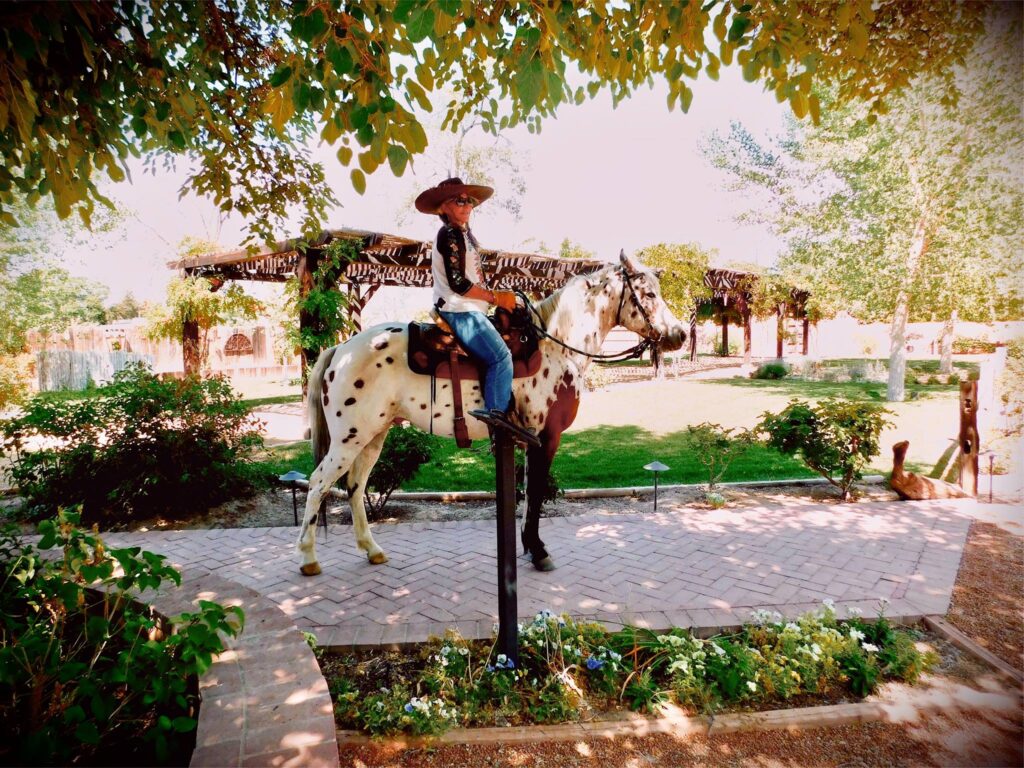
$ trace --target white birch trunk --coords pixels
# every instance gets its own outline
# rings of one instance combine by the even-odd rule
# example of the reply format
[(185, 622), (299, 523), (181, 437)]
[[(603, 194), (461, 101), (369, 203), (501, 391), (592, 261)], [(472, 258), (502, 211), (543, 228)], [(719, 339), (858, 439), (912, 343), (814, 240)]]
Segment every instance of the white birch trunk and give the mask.
[(947, 375), (953, 373), (952, 354), (952, 348), (954, 333), (954, 328), (957, 317), (957, 310), (953, 310), (944, 323), (940, 345), (940, 362), (939, 373)]
[(918, 279), (918, 268), (927, 244), (926, 229), (926, 218), (922, 215), (916, 222), (908, 253), (904, 283), (899, 290), (890, 330), (889, 376), (887, 387), (887, 400), (891, 402), (902, 402), (905, 398), (906, 346), (906, 329), (909, 313), (909, 305), (911, 288)]

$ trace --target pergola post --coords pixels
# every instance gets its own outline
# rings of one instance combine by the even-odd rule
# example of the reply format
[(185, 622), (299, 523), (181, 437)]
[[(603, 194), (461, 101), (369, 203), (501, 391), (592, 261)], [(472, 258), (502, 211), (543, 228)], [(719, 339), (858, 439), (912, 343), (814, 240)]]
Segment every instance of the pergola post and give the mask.
[(741, 313), (743, 325), (744, 339), (744, 364), (749, 364), (752, 356), (752, 327), (751, 312), (749, 307), (745, 301), (741, 306)]
[[(295, 268), (299, 290), (299, 330), (301, 339), (304, 330), (314, 328), (316, 319), (307, 311), (301, 308), (304, 300), (314, 288), (315, 275), (320, 255), (319, 249), (307, 249), (299, 252)], [(306, 398), (308, 387), (308, 370), (315, 362), (321, 350), (301, 347), (300, 352), (300, 362), (303, 397)]]
[(690, 362), (695, 362), (697, 353), (697, 334), (696, 309), (691, 313), (690, 322), (690, 334), (689, 338), (690, 344), (690, 349), (689, 356)]
[(722, 335), (721, 352), (721, 356), (725, 357), (729, 357), (728, 331), (729, 325), (727, 314), (723, 311), (721, 318)]
[(783, 359), (784, 353), (784, 324), (785, 308), (784, 306), (780, 306), (777, 311), (777, 334), (776, 355), (777, 359)]
[(802, 355), (807, 356), (809, 352), (809, 318), (805, 316), (802, 322)]

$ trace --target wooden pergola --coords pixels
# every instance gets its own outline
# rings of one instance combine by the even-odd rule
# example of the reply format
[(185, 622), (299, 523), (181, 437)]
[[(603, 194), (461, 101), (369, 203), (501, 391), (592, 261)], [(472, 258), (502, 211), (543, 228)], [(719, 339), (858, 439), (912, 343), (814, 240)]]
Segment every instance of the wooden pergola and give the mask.
[[(347, 286), (350, 318), (353, 327), (359, 329), (362, 309), (380, 286), (431, 287), (431, 243), (389, 234), (343, 228), (325, 231), (311, 243), (295, 239), (280, 241), (254, 253), (244, 250), (192, 256), (168, 263), (170, 267), (186, 274), (210, 278), (215, 290), (228, 280), (283, 282), (294, 277), (299, 279), (300, 295), (306, 295), (314, 286), (314, 277), (327, 245), (338, 239), (361, 241), (359, 256), (346, 265), (335, 280)], [(566, 259), (544, 255), (481, 249), (484, 270), (494, 288), (546, 295), (562, 286), (573, 276), (592, 273), (608, 265), (605, 261)], [(749, 304), (751, 287), (760, 278), (752, 273), (710, 268), (703, 279), (712, 292), (712, 298), (704, 302), (722, 323), (723, 349), (727, 355), (729, 316), (737, 311), (744, 328), (745, 352), (749, 353), (751, 336)], [(782, 356), (783, 323), (785, 316), (804, 317), (804, 353), (807, 351), (808, 327), (804, 306), (807, 294), (793, 290), (790, 301), (778, 308), (778, 356)], [(695, 360), (698, 307), (690, 314), (690, 357)], [(198, 328), (187, 324), (184, 330), (183, 345), (198, 344)], [(315, 358), (319, 351), (303, 349), (303, 365)], [(300, 328), (307, 327), (312, 319), (300, 313)]]
[[(691, 361), (696, 358), (696, 323), (699, 315), (708, 313), (720, 323), (722, 332), (721, 345), (722, 355), (728, 355), (730, 319), (735, 319), (742, 326), (744, 334), (744, 357), (749, 359), (752, 339), (752, 295), (760, 276), (755, 273), (723, 269), (708, 269), (704, 277), (704, 285), (711, 290), (711, 297), (700, 302), (691, 315), (690, 352)], [(775, 306), (776, 324), (776, 356), (781, 359), (784, 355), (785, 319), (789, 317), (802, 320), (802, 354), (807, 355), (809, 347), (809, 319), (806, 307), (809, 292), (791, 288), (786, 299)]]

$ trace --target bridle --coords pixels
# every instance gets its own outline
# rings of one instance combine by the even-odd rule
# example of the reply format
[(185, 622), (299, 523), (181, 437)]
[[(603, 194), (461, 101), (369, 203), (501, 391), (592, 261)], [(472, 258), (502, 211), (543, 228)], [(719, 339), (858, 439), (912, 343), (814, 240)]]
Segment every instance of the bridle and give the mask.
[(565, 349), (592, 359), (613, 362), (618, 362), (638, 358), (646, 351), (661, 341), (661, 334), (654, 326), (647, 311), (640, 300), (632, 281), (641, 277), (640, 273), (630, 274), (624, 266), (620, 266), (617, 271), (621, 272), (624, 284), (616, 314), (616, 325), (621, 325), (621, 315), (626, 299), (627, 288), (631, 301), (636, 305), (645, 323), (645, 331), (651, 335), (644, 336), (638, 344), (619, 353), (605, 355), (587, 352), (569, 345), (547, 332), (543, 319), (524, 292), (517, 290), (516, 293), (523, 301), (530, 313), (530, 325), (538, 335), (554, 342)]

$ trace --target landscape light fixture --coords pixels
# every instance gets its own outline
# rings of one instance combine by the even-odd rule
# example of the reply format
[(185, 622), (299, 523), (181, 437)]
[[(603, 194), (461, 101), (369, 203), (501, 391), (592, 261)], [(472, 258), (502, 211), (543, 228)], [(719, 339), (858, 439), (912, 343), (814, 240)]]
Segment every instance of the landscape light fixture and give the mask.
[(280, 481), (291, 486), (293, 502), (293, 506), (294, 522), (296, 526), (298, 525), (297, 502), (296, 491), (297, 493), (297, 481), (307, 479), (306, 474), (293, 470), (279, 476)]
[(642, 467), (645, 469), (654, 473), (654, 511), (658, 510), (657, 509), (658, 479), (658, 474), (669, 469), (669, 467), (658, 461), (654, 461)]

